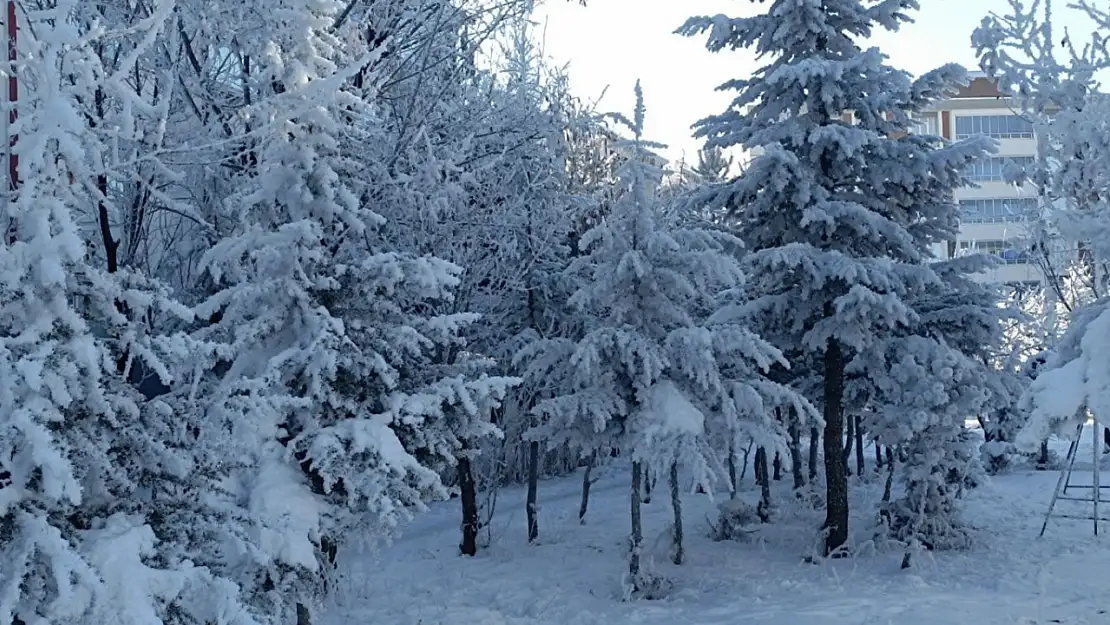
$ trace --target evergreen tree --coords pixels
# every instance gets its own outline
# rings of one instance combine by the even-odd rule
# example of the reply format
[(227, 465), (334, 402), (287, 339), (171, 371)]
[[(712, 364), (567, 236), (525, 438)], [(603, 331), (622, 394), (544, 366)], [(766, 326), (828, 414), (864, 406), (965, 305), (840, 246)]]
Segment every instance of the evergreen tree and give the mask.
[[(1001, 306), (997, 287), (975, 279), (975, 275), (991, 267), (996, 261), (978, 254), (930, 264), (940, 279), (910, 298), (918, 318), (903, 335), (891, 337), (855, 357), (849, 367), (860, 394), (866, 396), (870, 409), (865, 426), (885, 444), (901, 449), (903, 491), (895, 501), (885, 502), (880, 514), (891, 536), (913, 548), (922, 546), (928, 549), (962, 548), (970, 542), (959, 512), (958, 501), (966, 490), (982, 482), (983, 473), (972, 434), (963, 425), (968, 415), (981, 414), (989, 404), (1013, 402), (1002, 380), (1008, 373), (995, 368), (992, 357), (1002, 347), (1004, 323), (1011, 311)], [(949, 207), (956, 209), (949, 192)]]
[(780, 353), (743, 327), (731, 324), (708, 325), (700, 322), (720, 293), (738, 287), (743, 277), (736, 261), (726, 251), (738, 242), (720, 231), (667, 227), (654, 194), (663, 173), (652, 163), (651, 144), (641, 138), (644, 110), (639, 86), (634, 118), (614, 117), (629, 129), (634, 138), (621, 144), (630, 156), (618, 172), (622, 192), (609, 215), (581, 239), (585, 255), (572, 262), (571, 270), (583, 283), (570, 302), (590, 315), (587, 334), (575, 346), (569, 360), (575, 373), (561, 394), (536, 406), (544, 416), (545, 438), (576, 431), (621, 439), (621, 449), (632, 457), (632, 535), (628, 583), (629, 590), (650, 595), (656, 587), (653, 578), (642, 566), (641, 488), (647, 469), (665, 475), (676, 461), (688, 467), (700, 483), (713, 478), (703, 440), (707, 414), (743, 414), (763, 395), (751, 384), (761, 370), (782, 361)]
[[(259, 121), (245, 141), (250, 157), (235, 182), (238, 190), (223, 200), (221, 220), (234, 226), (207, 251), (200, 266), (213, 291), (197, 308), (199, 318), (210, 320), (194, 334), (211, 346), (204, 411), (207, 422), (220, 424), (240, 449), (226, 461), (226, 506), (239, 506), (251, 531), (237, 540), (238, 560), (229, 562), (270, 613), (280, 618), (296, 605), (300, 618), (321, 587), (341, 540), (386, 538), (397, 523), (429, 499), (447, 495), (439, 477), (448, 467), (468, 462), (474, 440), (499, 433), (488, 418), (512, 380), (484, 375), (493, 363), (469, 352), (461, 332), (477, 315), (452, 310), (452, 291), (459, 283), (460, 267), (429, 255), (416, 255), (374, 244), (373, 233), (384, 220), (366, 204), (382, 170), (360, 147), (381, 142), (381, 126), (373, 122), (379, 111), (350, 86), (362, 62), (328, 29), (343, 9), (342, 4), (289, 1), (265, 6), (285, 18), (239, 40), (241, 59), (252, 59), (246, 88), (252, 95), (245, 117)], [(375, 73), (362, 75), (363, 89), (379, 80)]]
[[(718, 202), (739, 214), (739, 233), (752, 252), (747, 259), (757, 295), (753, 306), (790, 338), (781, 348), (813, 351), (822, 359), (823, 446), (827, 489), (826, 554), (836, 553), (848, 539), (848, 490), (844, 455), (846, 366), (855, 355), (916, 321), (908, 294), (937, 279), (925, 263), (919, 236), (910, 230), (923, 220), (935, 229), (935, 216), (911, 194), (934, 176), (950, 188), (961, 184), (957, 170), (982, 150), (982, 145), (936, 159), (912, 160), (924, 152), (920, 143), (892, 138), (910, 128), (908, 116), (948, 89), (958, 70), (949, 66), (913, 82), (907, 74), (889, 67), (879, 49), (861, 49), (858, 42), (878, 28), (897, 29), (917, 3), (913, 0), (872, 3), (857, 0), (775, 0), (763, 14), (748, 18), (692, 17), (678, 32), (690, 36), (709, 31), (708, 50), (750, 48), (769, 61), (750, 78), (730, 81), (722, 87), (739, 92), (727, 112), (697, 122), (697, 136), (705, 137), (707, 147), (742, 147), (761, 150), (743, 176), (717, 194)], [(955, 220), (939, 226), (953, 229)]]
[(699, 150), (697, 163), (693, 170), (701, 183), (706, 184), (718, 183), (727, 180), (733, 164), (733, 158), (725, 155), (724, 150), (717, 147), (707, 147)]
[[(0, 209), (7, 231), (0, 253), (5, 271), (0, 295), (1, 323), (0, 364), (5, 380), (0, 396), (0, 583), (0, 623), (195, 623), (222, 618), (239, 625), (257, 622), (240, 601), (236, 583), (196, 563), (191, 545), (166, 520), (195, 517), (204, 508), (195, 497), (175, 497), (175, 485), (196, 468), (191, 450), (173, 443), (182, 430), (178, 418), (157, 402), (147, 405), (128, 379), (139, 368), (170, 382), (167, 363), (190, 346), (178, 337), (152, 335), (144, 322), (157, 314), (190, 318), (189, 312), (169, 298), (164, 287), (138, 273), (110, 265), (85, 242), (79, 223), (83, 211), (109, 213), (115, 208), (100, 184), (116, 164), (109, 149), (87, 121), (90, 103), (122, 97), (137, 105), (144, 96), (110, 80), (96, 50), (104, 44), (103, 30), (90, 28), (89, 6), (64, 0), (24, 14), (19, 77), (24, 84), (15, 144), (21, 184)], [(153, 38), (163, 22), (156, 16), (135, 29)], [(135, 117), (118, 118), (134, 124)]]

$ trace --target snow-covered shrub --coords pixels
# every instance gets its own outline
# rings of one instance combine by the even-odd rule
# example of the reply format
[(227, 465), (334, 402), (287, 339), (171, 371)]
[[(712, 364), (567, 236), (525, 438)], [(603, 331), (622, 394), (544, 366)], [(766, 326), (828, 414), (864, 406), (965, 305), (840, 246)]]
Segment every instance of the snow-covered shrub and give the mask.
[(761, 522), (758, 512), (755, 507), (738, 498), (734, 498), (723, 502), (718, 505), (718, 515), (715, 521), (710, 521), (709, 537), (715, 541), (736, 540), (746, 540), (753, 532), (757, 531)]

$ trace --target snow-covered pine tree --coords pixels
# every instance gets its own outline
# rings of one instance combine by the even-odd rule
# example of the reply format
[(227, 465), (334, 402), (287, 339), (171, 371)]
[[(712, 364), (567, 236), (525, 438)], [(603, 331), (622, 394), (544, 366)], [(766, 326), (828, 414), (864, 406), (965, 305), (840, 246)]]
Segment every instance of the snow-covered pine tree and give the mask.
[[(382, 61), (387, 69), (415, 78), (391, 82), (382, 98), (405, 105), (388, 111), (385, 145), (363, 145), (359, 150), (376, 154), (384, 165), (381, 178), (394, 181), (374, 189), (378, 207), (388, 223), (373, 235), (377, 244), (419, 253), (433, 253), (466, 269), (451, 303), (442, 303), (437, 313), (480, 312), (482, 320), (467, 327), (468, 354), (496, 358), (494, 365), (501, 374), (512, 370), (511, 354), (534, 333), (549, 333), (549, 299), (565, 307), (566, 293), (551, 297), (548, 277), (559, 274), (566, 261), (567, 234), (573, 214), (567, 196), (567, 140), (564, 134), (569, 121), (565, 77), (550, 71), (535, 54), (531, 32), (520, 15), (521, 1), (483, 7), (467, 1), (462, 8), (437, 0), (415, 0), (410, 4), (435, 19), (422, 18), (412, 35), (426, 42)], [(470, 440), (466, 455), (449, 477), (459, 486), (464, 518), (464, 552), (477, 550), (476, 529), (486, 521), (497, 489), (506, 477), (519, 479), (530, 472), (531, 458), (541, 461), (540, 444), (522, 443), (520, 433), (529, 426), (528, 404), (535, 388), (521, 388), (494, 417), (508, 436)], [(493, 69), (483, 68), (475, 59), (475, 49), (504, 43), (503, 55)], [(477, 496), (485, 493), (485, 513)]]
[(644, 111), (642, 94), (637, 83), (635, 112), (632, 118), (613, 116), (632, 133), (632, 139), (618, 144), (629, 156), (620, 170), (621, 193), (608, 216), (581, 238), (585, 255), (572, 261), (571, 270), (584, 282), (570, 301), (590, 316), (588, 331), (569, 357), (575, 373), (570, 386), (559, 396), (542, 401), (536, 408), (544, 415), (543, 435), (550, 439), (570, 431), (620, 437), (621, 447), (632, 459), (632, 531), (627, 589), (632, 593), (650, 595), (658, 589), (657, 580), (643, 564), (640, 506), (643, 480), (647, 467), (665, 475), (676, 460), (692, 470), (699, 483), (714, 479), (702, 440), (708, 414), (746, 411), (759, 396), (739, 371), (755, 374), (782, 359), (779, 353), (745, 328), (732, 325), (708, 326), (699, 318), (721, 292), (739, 285), (743, 279), (737, 261), (725, 251), (737, 241), (720, 231), (665, 227), (655, 195), (662, 171), (651, 163), (653, 145), (642, 138)]
[[(138, 93), (102, 65), (97, 51), (108, 43), (111, 21), (94, 29), (88, 7), (81, 2), (62, 0), (24, 12), (19, 63), (22, 88), (14, 151), (19, 157), (20, 186), (0, 210), (7, 229), (0, 255), (5, 269), (0, 307), (4, 312), (0, 362), (5, 382), (0, 397), (0, 569), (0, 623), (190, 623), (220, 620), (244, 625), (258, 622), (240, 602), (237, 584), (189, 561), (191, 545), (165, 523), (167, 518), (196, 520), (197, 500), (165, 496), (171, 484), (195, 468), (190, 451), (172, 444), (173, 432), (180, 432), (177, 416), (142, 403), (142, 397), (126, 378), (140, 366), (170, 382), (161, 357), (176, 346), (168, 337), (149, 337), (143, 323), (155, 313), (189, 313), (169, 300), (157, 283), (118, 267), (105, 267), (104, 256), (87, 247), (78, 224), (80, 214), (114, 209), (99, 183), (116, 164), (94, 126), (98, 117), (86, 115), (92, 102), (108, 107), (125, 100), (134, 105), (129, 114), (158, 114), (157, 108), (139, 106), (150, 92)], [(164, 11), (133, 27), (147, 40), (157, 36), (167, 15)], [(119, 138), (125, 140), (136, 118), (123, 115)]]
[[(891, 536), (915, 549), (920, 545), (928, 549), (962, 548), (970, 541), (959, 514), (958, 501), (965, 491), (981, 482), (984, 474), (976, 452), (976, 442), (963, 424), (968, 416), (980, 414), (990, 405), (1013, 403), (1003, 377), (1011, 374), (997, 369), (992, 359), (1002, 347), (1005, 320), (1013, 311), (1000, 305), (999, 289), (974, 277), (998, 262), (980, 254), (931, 263), (941, 282), (928, 286), (909, 300), (918, 316), (917, 321), (904, 335), (893, 337), (858, 355), (848, 367), (855, 377), (856, 393), (865, 397), (870, 409), (864, 426), (887, 445), (899, 447), (903, 458), (901, 480), (905, 488), (897, 499), (883, 504), (880, 516)], [(956, 210), (949, 189), (948, 210)]]
[(739, 92), (728, 111), (697, 123), (697, 131), (708, 147), (761, 149), (743, 176), (717, 194), (719, 202), (742, 214), (740, 235), (752, 252), (747, 258), (757, 297), (752, 305), (778, 322), (791, 341), (783, 349), (803, 348), (819, 354), (823, 361), (822, 397), (827, 501), (825, 553), (834, 554), (848, 541), (848, 499), (846, 469), (843, 459), (845, 367), (853, 355), (914, 322), (916, 316), (905, 298), (910, 291), (935, 280), (909, 227), (926, 207), (901, 195), (894, 201), (887, 198), (890, 188), (913, 189), (938, 170), (930, 164), (909, 160), (923, 148), (891, 137), (908, 129), (908, 115), (946, 85), (952, 69), (916, 82), (888, 65), (879, 49), (861, 49), (858, 41), (878, 28), (897, 29), (917, 3), (913, 0), (872, 3), (859, 0), (823, 0), (819, 3), (775, 0), (764, 13), (750, 18), (700, 17), (690, 19), (677, 32), (689, 36), (709, 31), (708, 50), (750, 48), (769, 61), (750, 78), (730, 81), (721, 88)]

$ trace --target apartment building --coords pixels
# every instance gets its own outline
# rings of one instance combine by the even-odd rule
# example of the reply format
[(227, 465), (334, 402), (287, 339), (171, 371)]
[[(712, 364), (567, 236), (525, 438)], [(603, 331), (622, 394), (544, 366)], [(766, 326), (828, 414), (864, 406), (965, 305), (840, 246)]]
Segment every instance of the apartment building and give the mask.
[(1034, 162), (1037, 147), (1033, 124), (1012, 109), (1010, 99), (999, 91), (995, 83), (980, 73), (971, 75), (970, 83), (949, 99), (939, 103), (921, 116), (920, 132), (956, 140), (979, 134), (987, 135), (999, 142), (997, 155), (972, 167), (967, 175), (977, 186), (961, 188), (955, 193), (961, 209), (961, 224), (957, 241), (934, 249), (939, 259), (973, 251), (998, 255), (1002, 263), (983, 277), (988, 281), (1004, 283), (1042, 283), (1043, 275), (1037, 265), (1031, 263), (1021, 239), (1027, 234), (1024, 226), (1025, 216), (1037, 206), (1036, 190), (1030, 185), (1019, 186), (1006, 181), (1005, 174), (1010, 165), (1026, 166)]

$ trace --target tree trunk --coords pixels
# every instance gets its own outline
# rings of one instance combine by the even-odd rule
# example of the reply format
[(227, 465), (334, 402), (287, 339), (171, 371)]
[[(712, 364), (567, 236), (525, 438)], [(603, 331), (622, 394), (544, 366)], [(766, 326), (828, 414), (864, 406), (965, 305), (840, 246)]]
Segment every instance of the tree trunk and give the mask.
[(845, 475), (851, 476), (851, 471), (849, 467), (849, 463), (854, 445), (855, 421), (851, 416), (845, 418), (845, 445), (843, 455), (845, 466)]
[(788, 427), (788, 431), (790, 440), (790, 450), (793, 481), (793, 486), (795, 490), (803, 489), (806, 483), (803, 472), (803, 463), (801, 445), (801, 429), (798, 420), (796, 412), (791, 419)]
[(464, 454), (458, 458), (457, 469), (460, 492), (460, 500), (462, 508), (462, 541), (459, 547), (462, 554), (470, 556), (477, 555), (477, 540), (480, 526), (476, 484), (472, 472), (470, 460), (465, 454), (467, 448), (464, 444)]
[(815, 426), (810, 429), (809, 451), (808, 458), (808, 476), (811, 483), (815, 481), (818, 473), (818, 469), (820, 437), (820, 430)]
[(843, 446), (844, 426), (843, 404), (845, 363), (840, 342), (834, 338), (829, 340), (824, 357), (824, 447), (826, 478), (826, 518), (824, 526), (826, 531), (825, 556), (832, 555), (847, 542), (849, 509), (847, 477)]
[(875, 440), (874, 444), (875, 448), (875, 452), (876, 470), (880, 472), (883, 467), (882, 447), (879, 441)]
[(311, 625), (311, 613), (307, 606), (302, 603), (297, 603), (296, 608), (296, 621), (297, 625)]
[(678, 464), (676, 462), (671, 464), (670, 473), (670, 487), (674, 517), (673, 532), (673, 541), (675, 549), (673, 564), (680, 565), (684, 563), (684, 557), (682, 511), (678, 475)]
[(743, 481), (745, 477), (750, 463), (748, 461), (751, 455), (751, 450), (754, 444), (754, 439), (750, 439), (748, 445), (745, 450), (741, 466), (740, 474), (738, 479), (738, 483)]
[(581, 499), (579, 513), (579, 523), (584, 525), (587, 512), (589, 500), (590, 488), (592, 484), (591, 479), (591, 474), (598, 457), (598, 452), (594, 451), (591, 455), (588, 463), (585, 469), (583, 478)]
[(779, 451), (776, 451), (774, 456), (772, 465), (773, 469), (773, 480), (778, 481), (782, 480), (782, 460)]
[(864, 476), (865, 464), (864, 439), (862, 425), (862, 417), (858, 415), (854, 417), (855, 449), (857, 475)]
[(653, 474), (648, 468), (642, 468), (643, 496), (643, 503), (647, 504), (651, 504), (652, 494), (654, 485)]
[(760, 520), (765, 523), (770, 521), (771, 496), (770, 483), (770, 475), (768, 465), (768, 455), (765, 447), (759, 447), (756, 452), (755, 464), (756, 472), (756, 477), (761, 489), (761, 497), (757, 510)]
[(890, 447), (887, 447), (886, 454), (886, 460), (888, 471), (881, 502), (887, 505), (890, 501), (892, 496), (892, 488), (894, 479), (895, 469), (894, 455)]
[(1049, 451), (1048, 440), (1043, 441), (1040, 447), (1040, 451), (1038, 460), (1037, 464), (1040, 469), (1046, 468), (1049, 464)]
[(730, 499), (735, 499), (738, 492), (738, 479), (736, 467), (736, 459), (735, 440), (731, 439), (728, 446), (728, 454), (727, 465), (730, 483)]
[(892, 526), (893, 521), (890, 509), (890, 504), (895, 471), (895, 465), (893, 453), (890, 447), (886, 448), (886, 460), (887, 474), (880, 506), (880, 518), (886, 525), (888, 529)]
[(629, 570), (631, 582), (635, 584), (640, 575), (640, 565), (641, 551), (643, 539), (641, 519), (641, 494), (642, 466), (639, 461), (633, 461), (632, 466), (632, 474), (630, 500), (631, 526)]
[(538, 441), (531, 441), (529, 445), (528, 468), (527, 497), (527, 511), (528, 539), (529, 543), (535, 542), (538, 536), (537, 499), (540, 449)]

